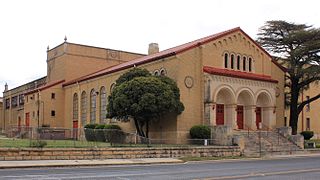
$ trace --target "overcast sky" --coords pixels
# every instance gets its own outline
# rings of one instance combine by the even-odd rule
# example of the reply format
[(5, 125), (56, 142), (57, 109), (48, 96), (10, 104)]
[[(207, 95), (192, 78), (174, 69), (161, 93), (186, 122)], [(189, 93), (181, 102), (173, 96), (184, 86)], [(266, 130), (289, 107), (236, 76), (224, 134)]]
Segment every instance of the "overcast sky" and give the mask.
[(265, 1), (253, 0), (162, 0), (155, 1), (151, 0), (54, 0), (2, 0), (0, 6), (0, 92), (4, 91), (4, 84), (8, 83), (10, 89), (46, 75), (46, 50), (48, 45), (51, 49), (64, 41), (66, 35), (69, 42), (146, 54), (149, 42), (157, 42), (162, 50), (209, 35), (240, 26), (250, 36), (255, 39), (259, 29), (267, 20), (284, 20), (297, 23), (304, 23), (320, 28), (320, 0), (269, 0)]

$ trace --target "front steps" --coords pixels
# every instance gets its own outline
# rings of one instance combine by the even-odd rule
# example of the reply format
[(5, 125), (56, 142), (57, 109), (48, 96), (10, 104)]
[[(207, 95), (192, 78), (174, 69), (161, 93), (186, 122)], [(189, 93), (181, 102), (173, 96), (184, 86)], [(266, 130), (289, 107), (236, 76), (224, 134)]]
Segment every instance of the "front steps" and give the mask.
[(244, 138), (244, 155), (248, 157), (257, 157), (277, 155), (286, 155), (304, 153), (303, 149), (302, 149), (292, 142), (289, 139), (274, 131), (238, 131), (234, 133), (241, 136)]

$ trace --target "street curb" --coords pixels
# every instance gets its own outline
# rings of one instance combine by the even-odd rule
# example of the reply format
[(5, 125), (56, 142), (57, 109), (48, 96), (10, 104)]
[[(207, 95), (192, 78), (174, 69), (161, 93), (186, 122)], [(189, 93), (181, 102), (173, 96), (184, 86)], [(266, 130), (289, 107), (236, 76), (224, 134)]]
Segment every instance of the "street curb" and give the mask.
[[(112, 160), (114, 162), (102, 162), (106, 160), (104, 160), (98, 161), (100, 160), (93, 160), (96, 162), (93, 162), (89, 160), (86, 162), (79, 162), (79, 160), (72, 160), (68, 163), (55, 163), (53, 162), (52, 164), (43, 162), (37, 164), (36, 161), (14, 161), (18, 163), (10, 165), (6, 164), (2, 164), (2, 163), (11, 162), (9, 161), (0, 161), (0, 169), (9, 169), (30, 168), (35, 168), (56, 167), (61, 167), (82, 166), (102, 166), (123, 165), (138, 165), (159, 164), (168, 164), (181, 163), (185, 163), (181, 160), (177, 159), (161, 160), (162, 159), (156, 160), (147, 161), (143, 160), (139, 160), (135, 159), (135, 160), (128, 159), (122, 160), (122, 158), (119, 162)], [(28, 163), (30, 164), (17, 164), (20, 163), (24, 163)], [(125, 161), (126, 162), (121, 162), (121, 161)]]

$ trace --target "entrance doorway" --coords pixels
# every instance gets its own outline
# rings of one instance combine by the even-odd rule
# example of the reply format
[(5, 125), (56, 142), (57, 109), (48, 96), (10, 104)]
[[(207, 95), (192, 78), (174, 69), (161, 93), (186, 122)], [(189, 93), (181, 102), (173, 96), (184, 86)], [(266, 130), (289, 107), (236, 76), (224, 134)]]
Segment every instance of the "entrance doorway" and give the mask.
[(18, 130), (20, 133), (21, 129), (21, 117), (19, 115), (18, 120)]
[(217, 104), (216, 107), (217, 107), (216, 112), (216, 125), (224, 125), (224, 104)]
[(26, 113), (25, 122), (25, 126), (28, 127), (30, 126), (30, 113)]
[(244, 118), (243, 112), (243, 108), (244, 110), (243, 106), (239, 106), (238, 104), (237, 109), (237, 123), (238, 129), (244, 129), (243, 116)]
[(259, 128), (259, 123), (263, 122), (261, 120), (261, 107), (256, 107), (256, 126), (258, 130)]

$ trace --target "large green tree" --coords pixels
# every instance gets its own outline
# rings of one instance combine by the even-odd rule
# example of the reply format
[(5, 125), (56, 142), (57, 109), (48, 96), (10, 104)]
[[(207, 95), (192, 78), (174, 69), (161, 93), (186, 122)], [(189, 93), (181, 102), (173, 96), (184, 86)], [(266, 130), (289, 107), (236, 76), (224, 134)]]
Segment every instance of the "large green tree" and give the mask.
[(126, 121), (133, 119), (138, 133), (141, 137), (148, 137), (150, 121), (154, 120), (167, 120), (163, 118), (166, 114), (173, 113), (177, 115), (181, 113), (184, 109), (184, 107), (180, 100), (180, 92), (175, 82), (170, 78), (163, 76), (153, 76), (146, 69), (133, 68), (133, 69), (124, 74), (116, 81), (116, 85), (108, 98), (109, 102), (107, 107), (108, 117)]
[(319, 56), (320, 48), (320, 29), (304, 24), (297, 24), (284, 21), (267, 21), (265, 25), (260, 29), (260, 33), (258, 35), (258, 43), (277, 58), (274, 58), (284, 67), (286, 68), (286, 75), (287, 99), (286, 99), (290, 108), (290, 120), (289, 124), (292, 128), (292, 133), (296, 135), (297, 131), (298, 118), (304, 107), (308, 104), (320, 98), (320, 93), (308, 99), (301, 100), (300, 96), (302, 92), (310, 87), (309, 85), (318, 82), (320, 79), (320, 68), (319, 64), (320, 60)]

